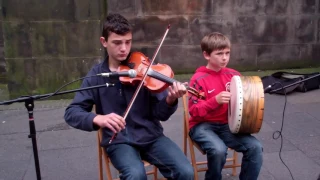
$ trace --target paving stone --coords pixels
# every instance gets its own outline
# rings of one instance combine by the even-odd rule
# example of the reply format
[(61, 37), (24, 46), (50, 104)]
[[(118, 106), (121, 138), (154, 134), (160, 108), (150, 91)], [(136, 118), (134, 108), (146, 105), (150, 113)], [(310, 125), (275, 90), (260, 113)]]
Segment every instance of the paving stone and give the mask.
[[(287, 151), (289, 152), (285, 152), (281, 153), (282, 160), (283, 160), (290, 170), (295, 180), (296, 179), (307, 180), (316, 179), (320, 171), (320, 167), (312, 160), (310, 159), (300, 151)], [(277, 179), (286, 180), (290, 180), (292, 179), (287, 168), (285, 166), (281, 161), (279, 157), (279, 153), (265, 153), (264, 156), (264, 162), (263, 166)]]
[[(70, 102), (70, 100), (62, 101), (53, 101), (38, 101), (35, 110), (35, 122), (37, 133), (37, 141), (41, 171), (43, 179), (90, 179), (98, 177), (96, 136), (96, 132), (84, 132), (73, 128), (67, 125), (63, 119), (65, 108)], [(319, 139), (320, 135), (317, 130), (320, 128), (320, 120), (318, 114), (319, 100), (315, 97), (319, 96), (320, 91), (316, 90), (311, 93), (289, 95), (283, 131), (284, 141), (281, 156), (283, 160), (289, 167), (295, 179), (316, 179), (320, 172)], [(2, 145), (0, 149), (0, 179), (18, 179), (31, 180), (36, 179), (31, 139), (28, 138), (29, 130), (27, 114), (23, 103), (17, 103), (7, 106), (1, 106), (0, 117), (1, 121), (0, 126), (0, 144)], [(289, 172), (282, 163), (279, 157), (280, 143), (280, 139), (276, 140), (272, 138), (273, 133), (281, 128), (281, 121), (284, 99), (282, 95), (266, 95), (265, 115), (261, 131), (253, 135), (261, 141), (264, 147), (264, 162), (258, 180), (282, 180), (291, 179)], [(168, 121), (161, 123), (164, 127), (164, 133), (175, 142), (182, 150), (183, 142), (183, 110), (181, 100), (178, 108)], [(231, 176), (231, 169), (223, 169), (222, 174), (224, 180), (237, 180), (241, 169), (237, 168), (237, 176)], [(206, 160), (206, 157), (196, 150), (196, 154), (197, 160)], [(242, 154), (238, 153), (238, 161), (241, 162), (242, 158)], [(199, 174), (200, 179), (204, 178), (204, 172)], [(112, 172), (116, 176), (117, 172), (113, 167)], [(189, 153), (187, 158), (190, 159)]]

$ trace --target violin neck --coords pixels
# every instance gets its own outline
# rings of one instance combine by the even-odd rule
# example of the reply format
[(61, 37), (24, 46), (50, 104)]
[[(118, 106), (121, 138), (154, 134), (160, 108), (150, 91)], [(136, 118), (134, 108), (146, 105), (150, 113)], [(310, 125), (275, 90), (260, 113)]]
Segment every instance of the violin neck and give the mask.
[(148, 73), (148, 77), (149, 76), (156, 79), (167, 83), (171, 85), (175, 82), (177, 81), (169, 77), (167, 77), (167, 76), (160, 73), (151, 69), (150, 69)]
[[(147, 75), (158, 80), (162, 81), (171, 85), (175, 82), (179, 82), (178, 81), (165, 75), (151, 69), (150, 68)], [(204, 97), (201, 93), (200, 95), (197, 90), (188, 86), (189, 85), (185, 85), (185, 86), (190, 93), (197, 96), (197, 97), (201, 97), (199, 98), (204, 99)]]

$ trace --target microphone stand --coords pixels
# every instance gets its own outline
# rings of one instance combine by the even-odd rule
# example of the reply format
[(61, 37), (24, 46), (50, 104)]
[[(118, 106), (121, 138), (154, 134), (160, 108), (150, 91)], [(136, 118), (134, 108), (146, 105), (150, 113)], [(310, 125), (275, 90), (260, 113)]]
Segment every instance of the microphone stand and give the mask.
[(0, 105), (8, 105), (17, 102), (25, 102), (25, 107), (27, 108), (29, 120), (29, 125), (30, 135), (27, 137), (32, 139), (32, 144), (34, 157), (37, 180), (41, 180), (41, 175), (39, 161), (38, 155), (38, 151), (36, 137), (36, 131), (33, 114), (34, 104), (34, 100), (35, 100), (51, 96), (59, 95), (64, 94), (93, 89), (97, 88), (114, 86), (114, 84), (112, 84), (106, 83), (106, 84), (77, 89), (64, 91), (59, 92), (55, 93), (51, 93), (42, 95), (26, 96), (19, 97), (19, 98), (7, 101), (0, 102)]
[[(271, 88), (277, 83), (271, 84), (273, 85), (269, 85), (264, 89), (264, 93), (267, 93), (272, 94), (278, 91), (285, 89), (294, 85), (299, 84), (306, 81), (320, 76), (320, 72), (319, 74), (309, 77), (299, 81), (293, 83), (282, 87), (274, 90), (271, 90)], [(319, 80), (320, 82), (320, 79)]]

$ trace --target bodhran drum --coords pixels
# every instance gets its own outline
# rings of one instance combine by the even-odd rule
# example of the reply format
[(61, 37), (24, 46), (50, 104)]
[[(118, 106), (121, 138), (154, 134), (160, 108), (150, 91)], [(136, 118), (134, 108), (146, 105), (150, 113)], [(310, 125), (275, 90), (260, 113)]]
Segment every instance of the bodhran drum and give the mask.
[(231, 98), (229, 103), (228, 114), (228, 122), (231, 133), (246, 134), (259, 133), (263, 121), (264, 107), (264, 91), (262, 82), (259, 76), (233, 76), (231, 80), (229, 89), (231, 94)]

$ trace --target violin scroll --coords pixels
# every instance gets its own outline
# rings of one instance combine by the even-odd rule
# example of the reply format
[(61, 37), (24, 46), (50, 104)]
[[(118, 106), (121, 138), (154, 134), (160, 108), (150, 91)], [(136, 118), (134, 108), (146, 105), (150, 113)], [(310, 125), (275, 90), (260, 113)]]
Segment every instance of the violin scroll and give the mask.
[(188, 92), (194, 96), (196, 96), (198, 98), (204, 100), (202, 99), (206, 99), (205, 98), (204, 92), (200, 92), (195, 89), (191, 87), (186, 88), (188, 89)]

